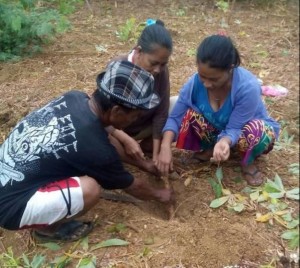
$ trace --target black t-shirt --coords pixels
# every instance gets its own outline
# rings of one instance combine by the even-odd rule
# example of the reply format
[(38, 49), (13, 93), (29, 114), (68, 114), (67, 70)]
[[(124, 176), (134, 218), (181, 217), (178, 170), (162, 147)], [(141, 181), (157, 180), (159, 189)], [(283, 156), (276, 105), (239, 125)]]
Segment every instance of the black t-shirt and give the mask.
[(89, 98), (87, 94), (77, 91), (71, 91), (52, 101), (43, 107), (29, 114), (15, 127), (0, 148), (0, 226), (14, 226), (13, 222), (18, 224), (27, 202), (37, 189), (48, 183), (69, 177), (86, 175), (95, 179), (104, 189), (121, 189), (130, 186), (133, 181), (133, 176), (125, 170), (118, 154), (109, 141), (107, 134), (99, 119), (90, 109), (88, 104)]

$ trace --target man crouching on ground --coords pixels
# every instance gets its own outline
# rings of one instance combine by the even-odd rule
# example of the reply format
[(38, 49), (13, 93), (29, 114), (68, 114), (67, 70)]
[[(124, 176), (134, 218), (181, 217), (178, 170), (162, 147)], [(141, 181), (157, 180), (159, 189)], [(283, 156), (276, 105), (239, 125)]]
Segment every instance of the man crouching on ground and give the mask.
[(145, 181), (134, 177), (128, 172), (124, 168), (118, 154), (109, 141), (105, 127), (110, 126), (121, 129), (129, 125), (140, 116), (143, 110), (151, 109), (159, 105), (159, 98), (153, 91), (154, 80), (151, 74), (137, 66), (127, 61), (116, 61), (107, 66), (106, 72), (99, 74), (97, 78), (97, 88), (90, 99), (86, 93), (73, 90), (59, 97), (23, 118), (12, 131), (0, 148), (0, 226), (10, 230), (17, 230), (27, 228), (32, 228), (34, 237), (43, 241), (74, 241), (87, 235), (92, 229), (92, 223), (75, 220), (93, 207), (99, 200), (101, 190), (100, 186), (106, 189), (123, 189), (134, 197), (145, 200), (155, 200), (165, 203), (173, 202), (174, 198), (172, 190), (163, 188), (154, 188)]

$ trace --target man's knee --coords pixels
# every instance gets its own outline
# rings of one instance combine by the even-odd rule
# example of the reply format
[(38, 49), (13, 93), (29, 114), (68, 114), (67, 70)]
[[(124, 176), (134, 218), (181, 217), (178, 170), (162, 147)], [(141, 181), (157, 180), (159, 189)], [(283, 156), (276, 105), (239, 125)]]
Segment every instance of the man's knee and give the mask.
[(86, 177), (80, 177), (81, 185), (83, 193), (84, 205), (84, 209), (89, 209), (97, 203), (100, 197), (101, 190), (100, 186), (96, 180), (90, 177), (84, 176)]

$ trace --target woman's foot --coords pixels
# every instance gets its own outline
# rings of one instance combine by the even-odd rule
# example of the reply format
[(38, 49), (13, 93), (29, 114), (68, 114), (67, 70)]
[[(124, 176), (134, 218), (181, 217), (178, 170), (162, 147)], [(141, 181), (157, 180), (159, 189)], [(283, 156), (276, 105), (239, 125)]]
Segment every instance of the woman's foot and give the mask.
[(209, 150), (204, 150), (200, 152), (195, 152), (192, 157), (192, 159), (200, 160), (198, 161), (200, 162), (206, 162), (210, 161), (211, 157), (212, 159), (213, 153), (213, 149), (207, 149)]
[(244, 166), (242, 168), (242, 172), (245, 180), (247, 181), (248, 185), (253, 186), (259, 186), (262, 184), (264, 180), (263, 179), (262, 174), (257, 167), (253, 164), (252, 165)]

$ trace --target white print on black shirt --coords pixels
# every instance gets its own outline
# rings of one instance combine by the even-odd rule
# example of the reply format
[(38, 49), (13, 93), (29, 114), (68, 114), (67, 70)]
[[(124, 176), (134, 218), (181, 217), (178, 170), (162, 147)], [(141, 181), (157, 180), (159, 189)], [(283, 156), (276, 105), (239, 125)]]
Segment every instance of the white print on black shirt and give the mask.
[(39, 173), (39, 165), (35, 164), (39, 162), (41, 156), (46, 157), (50, 154), (54, 155), (56, 159), (59, 159), (58, 151), (63, 150), (68, 152), (71, 148), (77, 152), (75, 130), (70, 114), (62, 115), (58, 117), (55, 115), (63, 113), (55, 113), (56, 109), (58, 111), (66, 110), (68, 112), (66, 104), (62, 97), (61, 97), (28, 116), (17, 125), (7, 139), (0, 148), (0, 187), (5, 185), (9, 182), (24, 180), (25, 176), (22, 171), (26, 168), (30, 167), (37, 170), (34, 171)]

